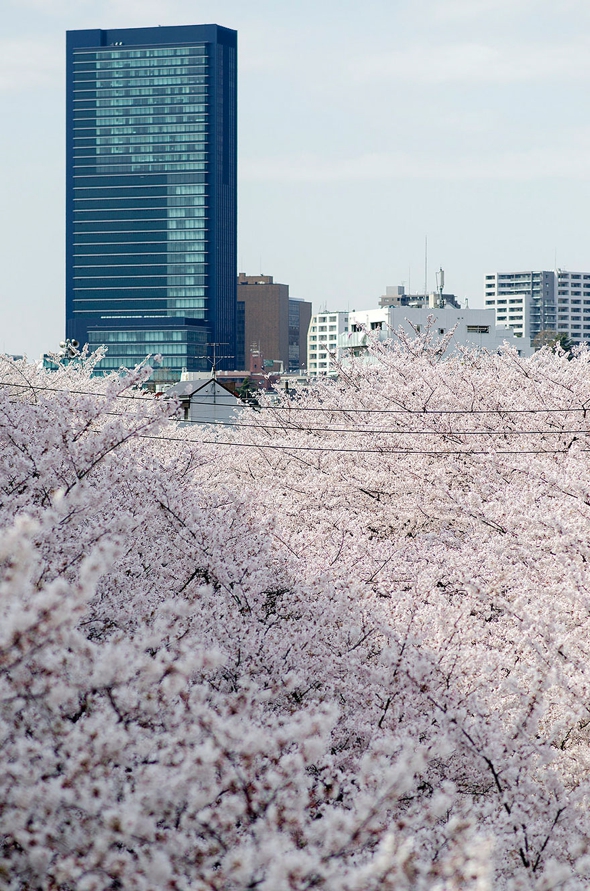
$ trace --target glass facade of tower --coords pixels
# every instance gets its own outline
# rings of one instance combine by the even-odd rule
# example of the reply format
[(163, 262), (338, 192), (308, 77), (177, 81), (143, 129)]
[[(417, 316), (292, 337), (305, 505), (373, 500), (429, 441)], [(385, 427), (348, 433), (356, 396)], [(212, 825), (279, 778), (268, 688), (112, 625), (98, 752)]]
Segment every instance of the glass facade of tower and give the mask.
[(148, 354), (162, 353), (161, 378), (177, 379), (182, 369), (207, 368), (208, 343), (224, 343), (225, 367), (234, 367), (236, 347), (236, 32), (215, 25), (67, 32), (67, 215), (66, 336), (95, 347), (104, 343), (109, 351), (98, 367), (104, 371), (136, 365)]

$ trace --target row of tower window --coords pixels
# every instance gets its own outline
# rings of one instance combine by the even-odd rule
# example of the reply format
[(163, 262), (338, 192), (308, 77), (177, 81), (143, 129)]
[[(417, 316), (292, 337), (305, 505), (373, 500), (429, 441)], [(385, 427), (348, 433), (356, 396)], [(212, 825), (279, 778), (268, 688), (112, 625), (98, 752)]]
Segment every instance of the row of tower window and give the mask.
[(156, 49), (92, 50), (82, 48), (74, 50), (74, 58), (83, 59), (94, 59), (98, 60), (109, 59), (134, 59), (161, 58), (173, 56), (183, 57), (193, 55), (199, 53), (206, 53), (206, 47), (203, 43), (192, 47), (181, 47)]

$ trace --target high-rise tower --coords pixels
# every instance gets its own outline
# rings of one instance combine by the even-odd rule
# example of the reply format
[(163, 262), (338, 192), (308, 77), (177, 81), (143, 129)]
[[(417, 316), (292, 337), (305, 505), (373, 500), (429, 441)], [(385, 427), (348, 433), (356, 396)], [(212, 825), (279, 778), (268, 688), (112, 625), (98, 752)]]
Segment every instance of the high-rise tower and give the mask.
[(67, 33), (66, 335), (94, 348), (105, 343), (109, 352), (98, 368), (105, 370), (137, 364), (148, 353), (162, 353), (161, 378), (177, 379), (182, 369), (207, 368), (208, 343), (224, 344), (216, 353), (228, 356), (219, 367), (234, 367), (236, 328), (236, 240), (237, 118), (236, 32), (214, 24), (115, 30), (76, 30)]

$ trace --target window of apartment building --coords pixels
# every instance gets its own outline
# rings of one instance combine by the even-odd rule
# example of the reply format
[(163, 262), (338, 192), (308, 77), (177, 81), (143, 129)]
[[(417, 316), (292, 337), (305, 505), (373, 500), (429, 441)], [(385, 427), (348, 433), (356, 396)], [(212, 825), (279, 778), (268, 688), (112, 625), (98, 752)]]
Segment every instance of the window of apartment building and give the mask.
[(318, 330), (321, 332), (326, 332), (327, 330), (327, 325), (320, 325)]
[(335, 325), (330, 325), (329, 327), (329, 331), (337, 331), (337, 326)]
[[(481, 325), (467, 325), (467, 333), (473, 333), (488, 334), (490, 329), (489, 330), (489, 326)], [(440, 333), (444, 333), (444, 329), (440, 329)]]
[(560, 299), (558, 299), (558, 304), (567, 304), (569, 303), (569, 299), (567, 298), (564, 299), (562, 298)]
[(522, 315), (518, 315), (512, 316), (511, 314), (510, 319), (511, 322), (520, 320), (524, 319)]
[(317, 341), (317, 335), (310, 335), (309, 339), (311, 343), (312, 342)]
[(522, 304), (522, 298), (519, 298), (515, 299), (510, 299), (509, 302), (511, 304)]
[(330, 322), (337, 322), (337, 316), (330, 316), (329, 319)]
[(489, 306), (495, 305), (495, 300), (486, 300), (485, 303), (487, 305), (491, 305)]
[(571, 293), (573, 296), (577, 296), (581, 295), (581, 291), (577, 290), (572, 290)]
[(486, 280), (493, 280), (495, 279), (495, 275), (486, 275)]
[(572, 279), (580, 280), (581, 279), (581, 275), (577, 274), (572, 274), (571, 276), (571, 280)]
[(581, 304), (581, 300), (572, 300), (571, 303), (573, 305), (579, 305)]
[(498, 305), (506, 304), (508, 302), (505, 299), (501, 300), (499, 299), (497, 302)]
[(311, 329), (312, 332), (316, 332), (317, 331), (317, 327), (316, 326), (312, 326)]

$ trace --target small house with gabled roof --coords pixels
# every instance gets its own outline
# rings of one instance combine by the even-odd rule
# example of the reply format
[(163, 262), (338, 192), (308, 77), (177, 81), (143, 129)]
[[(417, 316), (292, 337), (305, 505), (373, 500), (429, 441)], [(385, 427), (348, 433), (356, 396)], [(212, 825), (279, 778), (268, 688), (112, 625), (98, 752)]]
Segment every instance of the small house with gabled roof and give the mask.
[(168, 389), (165, 394), (166, 397), (174, 397), (179, 400), (182, 410), (180, 418), (184, 421), (203, 424), (228, 423), (235, 421), (238, 413), (247, 407), (230, 389), (213, 377), (203, 377), (190, 380), (182, 380)]

